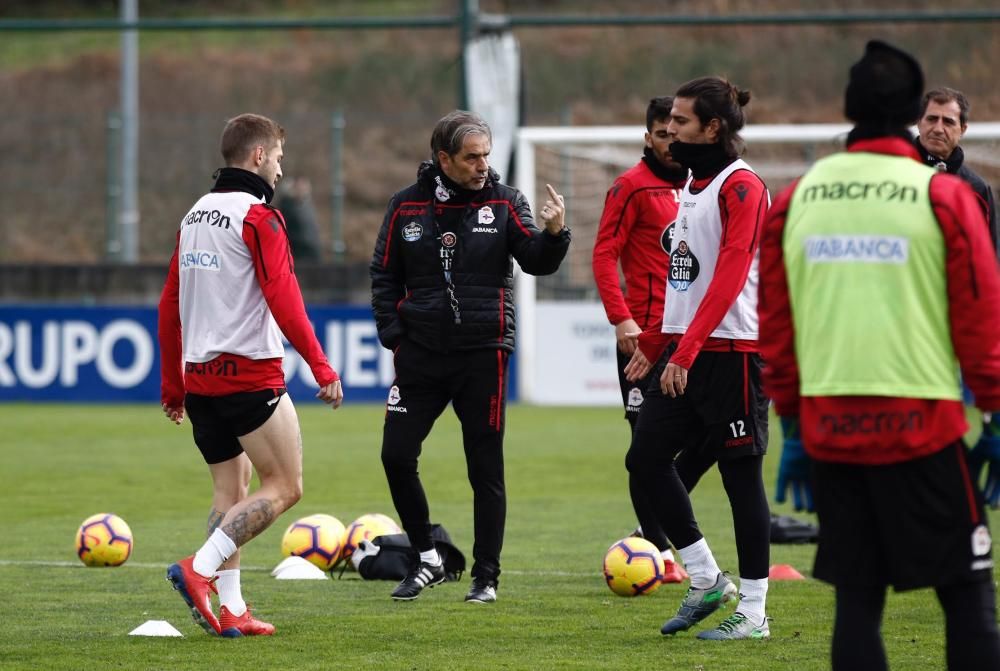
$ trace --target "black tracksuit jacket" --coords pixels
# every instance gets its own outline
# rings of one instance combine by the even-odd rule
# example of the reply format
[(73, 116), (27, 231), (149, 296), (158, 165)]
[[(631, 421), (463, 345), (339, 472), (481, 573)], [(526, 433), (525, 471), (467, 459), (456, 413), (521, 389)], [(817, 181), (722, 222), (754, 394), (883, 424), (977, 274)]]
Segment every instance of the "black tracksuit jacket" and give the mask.
[[(513, 257), (528, 274), (543, 275), (554, 273), (567, 252), (570, 240), (568, 228), (553, 236), (536, 228), (526, 198), (517, 190), (501, 183), (493, 170), (481, 191), (453, 190), (446, 200), (441, 200), (440, 170), (427, 160), (419, 167), (417, 182), (392, 196), (377, 240), (370, 270), (372, 281), (372, 306), (380, 341), (386, 348), (395, 349), (403, 337), (433, 351), (446, 352), (493, 348), (514, 351), (516, 321), (513, 292)], [(460, 316), (457, 324), (440, 258), (445, 250), (453, 252), (451, 276)]]
[(938, 168), (939, 164), (944, 163), (946, 172), (957, 176), (968, 183), (976, 194), (986, 216), (987, 223), (995, 252), (1000, 256), (1000, 230), (993, 193), (988, 183), (970, 168), (964, 164), (964, 152), (961, 146), (956, 146), (948, 160), (943, 160), (929, 153), (923, 146), (918, 137), (914, 142), (921, 157), (927, 165)]

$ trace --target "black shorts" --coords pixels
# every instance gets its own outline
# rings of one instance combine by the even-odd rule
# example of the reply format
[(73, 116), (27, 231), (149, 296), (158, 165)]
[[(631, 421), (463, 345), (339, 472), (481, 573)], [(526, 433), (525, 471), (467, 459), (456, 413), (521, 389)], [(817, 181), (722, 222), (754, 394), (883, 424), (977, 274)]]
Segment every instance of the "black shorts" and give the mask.
[(755, 353), (731, 352), (700, 352), (688, 373), (688, 383), (684, 394), (675, 398), (663, 394), (660, 388), (660, 377), (669, 360), (669, 349), (649, 373), (637, 428), (661, 436), (675, 454), (687, 450), (696, 450), (706, 459), (722, 460), (766, 453), (768, 440), (768, 400), (761, 389), (761, 357)]
[(210, 396), (188, 393), (185, 397), (185, 408), (192, 425), (194, 440), (207, 464), (221, 463), (237, 456), (244, 451), (238, 439), (263, 425), (271, 416), (277, 407), (279, 398), (286, 393), (285, 388), (243, 392), (220, 396)]
[(893, 585), (898, 590), (992, 580), (991, 542), (981, 494), (970, 477), (965, 459), (966, 447), (959, 441), (931, 455), (902, 463), (873, 466), (814, 461), (814, 491), (820, 529), (820, 536), (813, 576), (837, 586), (864, 587)]

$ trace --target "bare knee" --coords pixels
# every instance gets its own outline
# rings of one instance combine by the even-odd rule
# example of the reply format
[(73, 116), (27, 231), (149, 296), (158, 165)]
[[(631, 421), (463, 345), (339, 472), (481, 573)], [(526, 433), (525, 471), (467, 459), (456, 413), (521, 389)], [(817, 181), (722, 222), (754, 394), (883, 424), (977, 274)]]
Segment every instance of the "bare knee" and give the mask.
[(279, 513), (289, 509), (299, 501), (303, 494), (303, 484), (301, 476), (297, 477), (282, 477), (262, 478), (261, 490), (266, 492)]
[(287, 502), (286, 509), (294, 505), (302, 498), (303, 492), (303, 486), (302, 479), (298, 478), (294, 483), (290, 483), (286, 491), (285, 498)]
[(236, 504), (248, 498), (253, 467), (246, 455), (241, 455), (234, 460), (210, 466), (213, 482), (213, 506), (218, 510), (224, 512)]
[(222, 508), (226, 509), (247, 498), (249, 494), (249, 479), (243, 480), (238, 481), (234, 481), (221, 486), (217, 484), (215, 490), (215, 500), (217, 504), (221, 504)]

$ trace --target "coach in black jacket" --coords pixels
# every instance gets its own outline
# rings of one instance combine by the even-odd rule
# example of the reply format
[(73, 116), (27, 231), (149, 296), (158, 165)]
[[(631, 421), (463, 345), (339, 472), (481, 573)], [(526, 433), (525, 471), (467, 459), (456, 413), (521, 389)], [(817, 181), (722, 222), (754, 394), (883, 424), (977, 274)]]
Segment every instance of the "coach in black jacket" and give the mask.
[(987, 182), (964, 163), (964, 152), (959, 143), (967, 129), (970, 105), (964, 94), (958, 90), (943, 87), (926, 92), (922, 100), (922, 114), (917, 124), (919, 135), (914, 142), (924, 162), (940, 171), (956, 175), (971, 186), (984, 212), (995, 252), (1000, 255), (998, 220), (993, 194)]
[(432, 160), (420, 164), (416, 183), (392, 196), (380, 233), (371, 266), (373, 310), (381, 343), (394, 351), (395, 378), (388, 397), (381, 456), (394, 504), (412, 544), (420, 553), (420, 561), (391, 594), (395, 600), (413, 600), (424, 588), (443, 582), (446, 575), (432, 540), (428, 503), (417, 472), (417, 458), (434, 422), (450, 401), (461, 423), (469, 479), (474, 495), (475, 544), (473, 550), (472, 585), (464, 600), (479, 603), (495, 601), (506, 509), (502, 448), (505, 417), (508, 357), (514, 346), (513, 258), (525, 273), (542, 275), (554, 273), (567, 252), (570, 236), (564, 225), (564, 200), (548, 185), (549, 199), (539, 213), (546, 230), (540, 231), (534, 224), (526, 198), (515, 189), (502, 184), (487, 163), (492, 141), (489, 127), (477, 114), (456, 110), (438, 121), (431, 138)]

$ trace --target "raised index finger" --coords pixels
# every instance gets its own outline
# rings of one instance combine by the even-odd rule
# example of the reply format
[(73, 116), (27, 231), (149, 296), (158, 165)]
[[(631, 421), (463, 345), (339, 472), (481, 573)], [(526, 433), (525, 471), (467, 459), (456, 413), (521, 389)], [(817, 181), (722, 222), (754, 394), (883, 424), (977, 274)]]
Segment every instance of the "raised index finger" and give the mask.
[(546, 184), (546, 188), (549, 194), (553, 201), (557, 203), (561, 201), (561, 197), (552, 186), (551, 184)]

